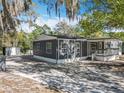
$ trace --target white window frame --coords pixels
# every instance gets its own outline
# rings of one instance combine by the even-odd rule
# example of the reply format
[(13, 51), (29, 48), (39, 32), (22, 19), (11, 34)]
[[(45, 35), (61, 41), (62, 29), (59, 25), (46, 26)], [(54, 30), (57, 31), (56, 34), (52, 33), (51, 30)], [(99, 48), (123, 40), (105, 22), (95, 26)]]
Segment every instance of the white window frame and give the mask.
[[(52, 42), (46, 42), (46, 53), (48, 54), (52, 54)], [(51, 51), (48, 51), (49, 50)]]

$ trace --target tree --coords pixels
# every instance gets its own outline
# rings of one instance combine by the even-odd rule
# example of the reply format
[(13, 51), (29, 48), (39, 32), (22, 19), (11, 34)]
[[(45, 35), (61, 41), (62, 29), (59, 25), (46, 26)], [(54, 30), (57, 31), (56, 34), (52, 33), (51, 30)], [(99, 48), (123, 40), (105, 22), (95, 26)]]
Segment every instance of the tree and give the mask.
[(45, 34), (45, 31), (42, 26), (39, 26), (35, 24), (34, 27), (35, 29), (28, 35), (30, 42), (30, 47), (32, 50), (32, 44), (34, 40), (38, 38), (41, 34)]
[[(111, 0), (94, 0), (94, 2), (92, 2), (94, 5), (92, 9), (91, 8), (91, 13), (89, 14), (84, 14), (82, 20), (81, 19), (80, 24), (82, 28), (83, 30), (84, 28), (84, 30), (83, 34), (88, 37), (106, 37), (106, 36), (108, 37), (109, 35), (111, 36), (110, 34), (106, 33), (105, 31), (104, 33), (105, 29), (109, 30), (114, 29), (124, 29), (124, 18), (123, 14), (124, 16), (123, 8), (124, 0), (113, 0), (115, 1)], [(108, 35), (107, 35), (105, 34), (109, 34)], [(87, 0), (86, 1), (87, 3)]]
[(118, 38), (122, 40), (123, 42), (124, 40), (124, 32), (110, 32), (108, 33), (111, 38)]
[(17, 42), (18, 42), (17, 46), (21, 48), (21, 52), (24, 53), (28, 52), (26, 51), (30, 49), (30, 44), (28, 36), (28, 34), (23, 31), (21, 31), (17, 33)]
[(77, 32), (76, 34), (75, 29), (76, 28), (72, 27), (65, 22), (63, 21), (62, 21), (58, 23), (54, 29), (57, 35), (70, 36), (77, 36)]
[(104, 35), (104, 31), (103, 33), (104, 27), (104, 21), (105, 21), (102, 13), (100, 12), (96, 12), (92, 14), (93, 15), (89, 14), (91, 15), (87, 14), (83, 16), (83, 18), (79, 23), (80, 27), (85, 31), (82, 32), (85, 38), (86, 37), (92, 38), (95, 37), (103, 37)]
[(2, 46), (5, 47), (16, 47), (17, 45), (17, 32), (13, 31), (9, 32), (4, 32), (3, 37), (5, 37), (1, 39), (3, 43)]
[(16, 25), (19, 23), (19, 19), (17, 17), (23, 12), (25, 12), (29, 10), (29, 7), (32, 2), (30, 1), (32, 0), (0, 0), (0, 11), (1, 9), (0, 14), (0, 31), (9, 31), (10, 29), (14, 30)]
[[(124, 28), (124, 15), (123, 17), (124, 14), (124, 10), (123, 12), (124, 8), (124, 0), (94, 0), (94, 4), (95, 2), (94, 7), (92, 10), (93, 13), (98, 12), (102, 12), (103, 15), (105, 20), (104, 22), (104, 26), (108, 27), (109, 28)], [(98, 20), (100, 19), (98, 18), (97, 18)]]
[[(19, 16), (22, 14), (27, 13), (27, 12), (29, 9), (32, 2), (32, 0), (0, 0), (0, 37), (1, 39), (0, 44), (2, 48), (3, 46), (3, 52), (5, 55), (4, 50), (5, 52), (5, 46), (11, 46), (10, 41), (12, 44), (14, 40), (12, 41), (9, 39), (11, 35), (12, 36), (13, 36), (13, 37), (14, 39), (15, 38), (16, 31), (16, 27), (22, 20), (19, 19)], [(9, 44), (10, 45), (7, 45), (7, 41)], [(7, 32), (12, 32), (12, 33), (9, 33)], [(15, 33), (13, 35), (11, 34), (14, 33)], [(13, 38), (12, 37), (11, 37), (11, 39)], [(8, 42), (7, 40), (8, 39)]]
[(56, 16), (57, 14), (60, 18), (61, 14), (61, 8), (64, 4), (66, 9), (66, 14), (69, 19), (73, 19), (77, 16), (75, 15), (79, 13), (80, 5), (80, 0), (39, 0), (42, 2), (46, 3), (48, 5), (47, 10), (47, 11), (50, 16), (52, 11), (53, 12), (52, 10), (54, 9), (56, 12)]
[(44, 31), (44, 33), (49, 35), (53, 35), (54, 33), (51, 28), (47, 25), (46, 24), (42, 26), (42, 28)]

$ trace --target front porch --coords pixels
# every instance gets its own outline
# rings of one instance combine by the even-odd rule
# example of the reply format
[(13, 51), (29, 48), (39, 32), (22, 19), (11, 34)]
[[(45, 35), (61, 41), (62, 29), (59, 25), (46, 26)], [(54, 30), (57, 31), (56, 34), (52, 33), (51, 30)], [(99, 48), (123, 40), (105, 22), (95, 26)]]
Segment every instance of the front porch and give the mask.
[(100, 38), (102, 39), (89, 39), (88, 42), (88, 56), (95, 60), (104, 61), (110, 61), (115, 60), (119, 58), (119, 55), (122, 55), (122, 47), (121, 49), (122, 45), (122, 41), (121, 41), (117, 39), (111, 39), (105, 38), (107, 39), (103, 38)]

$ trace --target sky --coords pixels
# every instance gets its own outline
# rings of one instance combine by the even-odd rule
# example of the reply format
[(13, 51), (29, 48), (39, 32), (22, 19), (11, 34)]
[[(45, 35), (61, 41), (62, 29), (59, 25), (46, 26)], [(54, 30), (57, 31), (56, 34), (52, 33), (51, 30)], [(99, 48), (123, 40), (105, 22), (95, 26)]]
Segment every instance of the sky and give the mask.
[[(51, 17), (47, 12), (47, 5), (41, 2), (38, 1), (40, 0), (33, 0), (33, 1), (36, 5), (33, 9), (36, 13), (37, 14), (39, 15), (36, 20), (35, 23), (36, 24), (42, 26), (45, 24), (46, 24), (51, 28), (53, 29), (55, 27), (58, 22), (63, 21), (67, 22), (67, 24), (72, 25), (76, 25), (78, 22), (78, 20), (70, 21), (69, 20), (66, 16), (66, 12), (65, 7), (66, 6), (62, 5), (61, 10), (61, 16), (59, 19), (58, 15), (57, 17), (54, 9), (51, 9)], [(22, 23), (21, 25), (21, 29), (28, 33), (33, 32), (31, 31), (35, 28), (30, 27), (28, 23)], [(80, 12), (81, 13), (77, 16), (80, 17), (82, 16), (80, 14), (82, 14), (85, 10), (86, 9), (82, 7), (80, 10)], [(52, 2), (54, 1), (56, 0), (52, 0)]]
[[(47, 5), (42, 2), (39, 2), (39, 0), (33, 0), (33, 1), (36, 5), (33, 9), (36, 13), (37, 14), (39, 15), (36, 20), (35, 23), (36, 24), (40, 26), (43, 26), (45, 24), (49, 26), (49, 27), (53, 29), (54, 27), (55, 29), (56, 24), (61, 21), (65, 21), (67, 24), (72, 25), (76, 25), (78, 22), (78, 20), (70, 21), (69, 20), (66, 16), (66, 10), (64, 4), (61, 8), (61, 16), (59, 19), (58, 15), (57, 17), (54, 9), (51, 9), (51, 17), (47, 12)], [(84, 5), (81, 5), (79, 12), (78, 17), (82, 17), (82, 14), (86, 12), (88, 13), (88, 9), (91, 7), (92, 7), (93, 4), (92, 3), (88, 3)], [(27, 23), (22, 23), (19, 30), (21, 29), (25, 31), (27, 33), (28, 33), (32, 32), (34, 28), (28, 25), (30, 24)], [(113, 32), (117, 31), (115, 32), (119, 32), (122, 30), (118, 29), (120, 30), (114, 29), (110, 30)], [(55, 0), (48, 0), (51, 1), (54, 3), (54, 1), (57, 1)]]

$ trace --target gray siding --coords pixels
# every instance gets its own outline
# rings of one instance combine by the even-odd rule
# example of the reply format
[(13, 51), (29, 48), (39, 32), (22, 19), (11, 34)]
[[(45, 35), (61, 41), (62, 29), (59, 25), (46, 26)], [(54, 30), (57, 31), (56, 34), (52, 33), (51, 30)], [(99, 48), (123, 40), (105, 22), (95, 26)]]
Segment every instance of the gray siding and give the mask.
[[(38, 56), (50, 58), (54, 59), (58, 59), (58, 51), (57, 53), (58, 46), (58, 42), (57, 40), (48, 40), (46, 41), (35, 41), (33, 44), (33, 54)], [(76, 41), (80, 43), (80, 50), (78, 51), (80, 51), (79, 55), (76, 55), (76, 57), (83, 57), (87, 56), (87, 41)], [(52, 44), (52, 54), (50, 54), (46, 53), (46, 44), (47, 42), (51, 42)], [(59, 59), (74, 58), (70, 55), (60, 55), (59, 53)], [(64, 39), (61, 41), (59, 41), (60, 42), (62, 42)], [(59, 50), (60, 52), (60, 47)], [(65, 50), (66, 51), (69, 49)]]
[[(46, 41), (35, 41), (33, 44), (33, 54), (39, 56), (50, 58), (56, 59), (57, 55), (56, 51), (57, 47), (57, 40), (48, 40)], [(50, 54), (49, 55), (46, 51), (46, 44), (47, 42), (51, 42), (52, 44), (52, 53)], [(38, 43), (39, 43), (39, 44), (38, 45)]]
[(87, 41), (82, 41), (82, 57), (87, 56)]

